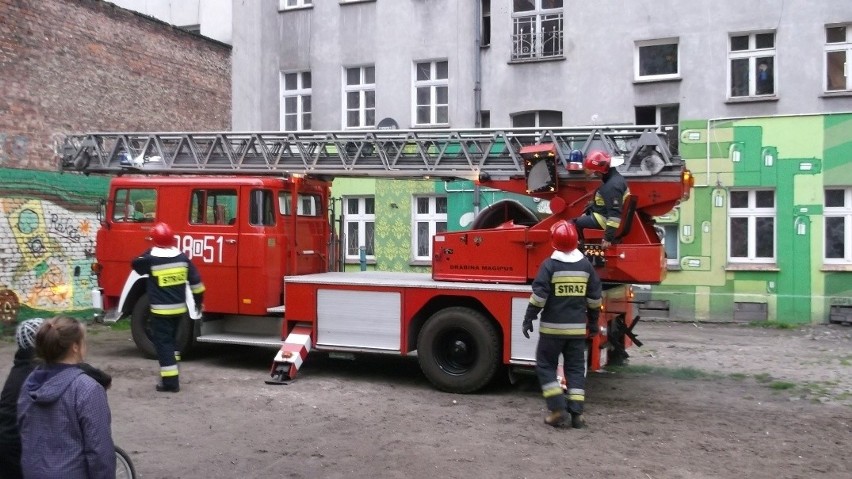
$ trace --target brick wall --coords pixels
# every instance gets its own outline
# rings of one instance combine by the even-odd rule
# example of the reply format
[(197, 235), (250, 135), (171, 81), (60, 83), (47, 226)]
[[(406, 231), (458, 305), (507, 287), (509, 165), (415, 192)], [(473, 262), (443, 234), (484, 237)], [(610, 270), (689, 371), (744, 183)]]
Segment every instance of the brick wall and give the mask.
[(0, 314), (0, 331), (25, 317), (47, 316), (60, 312), (88, 315), (92, 306), (89, 292), (94, 283), (90, 272), (97, 222), (95, 214), (97, 200), (106, 195), (107, 179), (58, 173), (52, 145), (62, 134), (98, 131), (205, 131), (230, 129), (230, 46), (209, 40), (97, 0), (0, 0)]
[(51, 147), (57, 134), (72, 132), (99, 131), (171, 131), (226, 130), (230, 128), (230, 46), (200, 37), (98, 0), (0, 0), (0, 159), (0, 167), (56, 170)]

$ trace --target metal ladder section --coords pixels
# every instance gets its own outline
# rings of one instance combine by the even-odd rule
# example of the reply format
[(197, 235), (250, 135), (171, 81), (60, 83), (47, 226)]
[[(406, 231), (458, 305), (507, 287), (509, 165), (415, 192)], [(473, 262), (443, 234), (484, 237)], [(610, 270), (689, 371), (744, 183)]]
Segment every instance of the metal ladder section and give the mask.
[(147, 173), (151, 174), (310, 175), (421, 178), (436, 177), (478, 179), (482, 173), (494, 179), (524, 176), (524, 164), (519, 152), (523, 146), (545, 143), (556, 143), (558, 160), (565, 166), (571, 150), (604, 149), (612, 155), (623, 155), (627, 163), (646, 146), (655, 148), (666, 164), (672, 160), (663, 135), (656, 127), (619, 126), (613, 127), (595, 127), (449, 130), (383, 130), (327, 132), (192, 132), (132, 133), (90, 133), (65, 137), (57, 149), (61, 170), (100, 174)]

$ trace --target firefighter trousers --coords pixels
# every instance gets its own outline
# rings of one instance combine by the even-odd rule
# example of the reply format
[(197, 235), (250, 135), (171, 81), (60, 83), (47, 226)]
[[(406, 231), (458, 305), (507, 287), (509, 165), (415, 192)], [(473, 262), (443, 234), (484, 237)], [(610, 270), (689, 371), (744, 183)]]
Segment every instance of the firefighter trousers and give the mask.
[[(567, 411), (573, 414), (581, 414), (583, 410), (585, 395), (584, 389), (585, 385), (586, 367), (584, 353), (586, 341), (585, 337), (564, 337), (541, 334), (538, 342), (536, 354), (536, 371), (548, 409), (552, 411)], [(563, 354), (563, 370), (568, 386), (567, 398), (557, 377), (559, 354)]]
[(584, 241), (584, 229), (604, 229), (597, 220), (594, 215), (588, 214), (590, 215), (584, 215), (574, 219), (574, 222), (580, 241)]
[(179, 372), (177, 364), (176, 354), (175, 339), (179, 323), (184, 315), (161, 315), (152, 313), (150, 317), (150, 322), (153, 342), (157, 355), (160, 367), (160, 376), (163, 385), (168, 388), (174, 388), (179, 386)]

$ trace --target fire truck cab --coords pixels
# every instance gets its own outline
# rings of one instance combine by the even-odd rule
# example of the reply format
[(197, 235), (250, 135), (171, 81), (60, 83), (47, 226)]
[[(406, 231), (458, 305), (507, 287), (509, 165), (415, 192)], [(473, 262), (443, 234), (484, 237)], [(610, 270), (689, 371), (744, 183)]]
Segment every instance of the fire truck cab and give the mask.
[(155, 220), (168, 223), (175, 233), (178, 246), (197, 266), (210, 293), (204, 297), (205, 322), (196, 324), (200, 330), (193, 332), (190, 317), (180, 327), (178, 349), (185, 350), (194, 340), (259, 345), (280, 346), (284, 305), (282, 277), (327, 271), (329, 234), (328, 211), (329, 183), (315, 179), (226, 176), (208, 177), (186, 176), (165, 177), (121, 176), (112, 180), (96, 242), (96, 254), (100, 291), (100, 302), (108, 322), (130, 315), (134, 340), (143, 352), (152, 357), (155, 353), (146, 329), (148, 305), (144, 279), (131, 270), (129, 259), (150, 248), (150, 229)]

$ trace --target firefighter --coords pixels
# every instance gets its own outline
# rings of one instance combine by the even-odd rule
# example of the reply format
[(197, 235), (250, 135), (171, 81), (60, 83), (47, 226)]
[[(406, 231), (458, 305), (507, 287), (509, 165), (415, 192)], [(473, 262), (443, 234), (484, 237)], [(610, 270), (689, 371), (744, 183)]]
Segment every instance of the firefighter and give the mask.
[(188, 283), (197, 308), (200, 312), (205, 289), (198, 271), (189, 258), (178, 249), (176, 239), (168, 224), (159, 221), (151, 230), (151, 236), (153, 247), (132, 261), (132, 267), (139, 275), (148, 275), (146, 285), (150, 303), (150, 319), (153, 341), (157, 354), (160, 367), (160, 379), (156, 386), (156, 390), (162, 392), (179, 392), (179, 373), (177, 362), (180, 353), (176, 350), (175, 341), (178, 325), (188, 310), (186, 302), (186, 284)]
[[(549, 412), (545, 419), (546, 424), (556, 427), (562, 425), (570, 414), (572, 428), (585, 428), (583, 416), (585, 378), (586, 374), (585, 347), (587, 334), (591, 337), (597, 335), (602, 293), (601, 282), (591, 263), (578, 249), (578, 235), (573, 224), (565, 220), (560, 220), (551, 227), (552, 255), (542, 263), (532, 286), (532, 293), (523, 324), (523, 334), (528, 338), (533, 329), (532, 322), (541, 313), (540, 333), (536, 353), (536, 371)], [(568, 384), (567, 399), (557, 378), (557, 368), (560, 352), (563, 356), (563, 370)]]
[(576, 226), (579, 237), (582, 241), (583, 235), (583, 230), (587, 228), (604, 230), (604, 237), (601, 243), (601, 247), (608, 248), (612, 243), (616, 232), (620, 225), (623, 205), (625, 199), (630, 193), (628, 186), (623, 176), (612, 165), (612, 159), (607, 153), (597, 150), (588, 153), (583, 162), (583, 167), (588, 175), (600, 176), (602, 183), (595, 192), (593, 201), (585, 214), (573, 220)]

